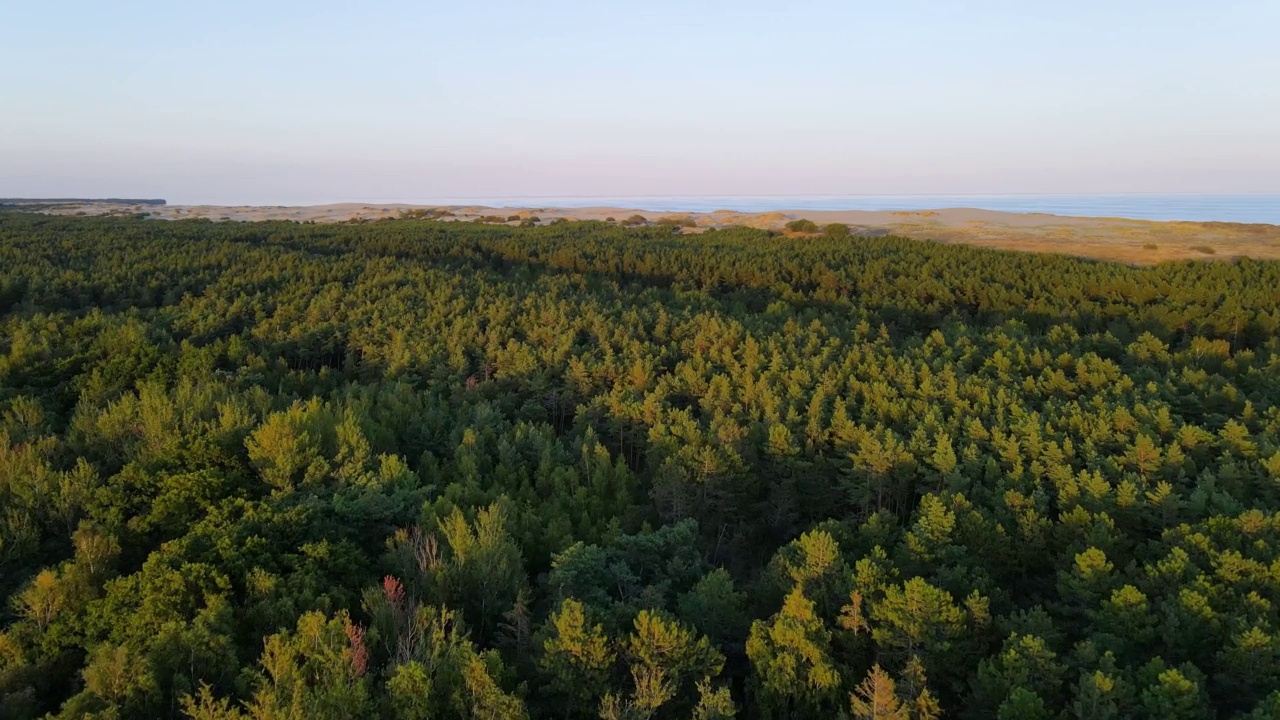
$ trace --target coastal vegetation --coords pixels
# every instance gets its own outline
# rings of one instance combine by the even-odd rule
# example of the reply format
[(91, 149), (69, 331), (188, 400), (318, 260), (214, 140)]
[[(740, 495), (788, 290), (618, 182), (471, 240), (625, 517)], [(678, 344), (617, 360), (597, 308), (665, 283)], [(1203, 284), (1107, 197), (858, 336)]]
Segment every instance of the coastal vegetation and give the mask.
[(831, 238), (840, 239), (848, 237), (851, 233), (849, 226), (842, 223), (829, 223), (823, 227), (823, 234)]
[(1176, 262), (1147, 267), (814, 229), (794, 236), (741, 227), (681, 235), (680, 224), (565, 222), (535, 226), (441, 221), (413, 210), (402, 219), (360, 224), (226, 223), (0, 213), (0, 718), (541, 718), (1210, 719), (1280, 718), (1280, 261)]

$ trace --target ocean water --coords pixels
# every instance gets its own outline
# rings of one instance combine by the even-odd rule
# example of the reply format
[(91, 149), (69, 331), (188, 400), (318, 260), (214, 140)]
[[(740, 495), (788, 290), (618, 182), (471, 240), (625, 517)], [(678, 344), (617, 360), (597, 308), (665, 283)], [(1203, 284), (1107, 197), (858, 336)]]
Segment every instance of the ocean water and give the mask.
[(1280, 224), (1280, 195), (1133, 194), (1080, 195), (1036, 194), (1012, 194), (1008, 195), (832, 195), (760, 196), (605, 196), (437, 198), (393, 201), (429, 205), (483, 205), (497, 208), (578, 207), (605, 206), (661, 212), (708, 212), (716, 210), (755, 212), (778, 210), (919, 210), (964, 207), (1013, 212), (1033, 212), (1074, 216)]

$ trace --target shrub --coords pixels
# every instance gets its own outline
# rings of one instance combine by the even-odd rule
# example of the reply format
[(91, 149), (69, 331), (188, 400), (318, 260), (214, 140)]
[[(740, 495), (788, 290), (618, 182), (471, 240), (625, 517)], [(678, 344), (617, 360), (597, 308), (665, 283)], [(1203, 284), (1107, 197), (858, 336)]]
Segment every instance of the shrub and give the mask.
[(829, 238), (845, 238), (849, 237), (851, 233), (849, 228), (846, 224), (840, 223), (829, 223), (823, 229), (823, 235)]
[(696, 227), (696, 223), (692, 217), (685, 216), (683, 217), (665, 217), (658, 220), (656, 224), (662, 226), (670, 226), (676, 228), (691, 228)]
[(1216, 250), (1213, 247), (1201, 245), (1193, 246), (1191, 249), (1206, 255), (1212, 255), (1216, 254)]
[(785, 228), (792, 232), (818, 232), (818, 226), (813, 221), (805, 219), (799, 219), (786, 223)]
[(647, 225), (648, 223), (647, 219), (643, 216), (638, 214), (634, 214), (621, 223), (625, 226), (638, 226)]
[(455, 215), (450, 211), (438, 208), (416, 208), (412, 209), (401, 210), (397, 216), (401, 219), (417, 220), (422, 219), (431, 220), (446, 217), (452, 217)]

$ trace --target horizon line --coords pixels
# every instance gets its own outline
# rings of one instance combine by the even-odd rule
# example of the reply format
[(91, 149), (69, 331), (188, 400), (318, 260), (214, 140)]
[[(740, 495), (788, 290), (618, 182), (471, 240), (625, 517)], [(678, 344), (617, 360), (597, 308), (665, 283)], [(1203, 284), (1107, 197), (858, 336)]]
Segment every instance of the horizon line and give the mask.
[(1280, 192), (1166, 192), (1142, 191), (1106, 193), (1064, 192), (1047, 193), (1031, 192), (1003, 193), (820, 193), (768, 194), (623, 194), (601, 195), (558, 194), (554, 195), (440, 195), (412, 198), (385, 198), (371, 199), (357, 196), (345, 199), (315, 200), (258, 201), (238, 203), (169, 200), (170, 204), (189, 205), (292, 205), (299, 206), (353, 203), (382, 204), (436, 204), (440, 201), (521, 200), (545, 200), (568, 199), (597, 200), (623, 199), (774, 198), (988, 198), (1011, 197), (1125, 197), (1280, 198)]

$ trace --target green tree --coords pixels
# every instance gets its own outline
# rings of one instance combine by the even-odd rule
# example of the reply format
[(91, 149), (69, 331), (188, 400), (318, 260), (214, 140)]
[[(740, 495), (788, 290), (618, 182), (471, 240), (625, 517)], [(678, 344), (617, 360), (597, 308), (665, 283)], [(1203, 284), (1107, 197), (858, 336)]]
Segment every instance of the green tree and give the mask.
[(605, 694), (616, 655), (600, 625), (588, 626), (583, 605), (572, 599), (565, 599), (558, 610), (549, 618), (539, 666), (549, 685), (562, 702), (566, 717), (590, 715), (596, 711), (596, 700)]
[(842, 678), (830, 656), (831, 634), (817, 613), (815, 607), (798, 586), (787, 596), (781, 609), (769, 622), (757, 620), (752, 625), (746, 648), (764, 699), (781, 714), (815, 712), (828, 708), (835, 699)]
[(508, 513), (504, 504), (498, 503), (476, 511), (475, 522), (469, 522), (460, 510), (456, 509), (439, 524), (447, 552), (432, 572), (442, 600), (451, 606), (462, 608), (469, 627), (473, 628), (481, 640), (489, 640), (494, 637), (505, 613), (511, 609), (526, 583), (521, 552), (508, 530)]
[(606, 695), (603, 708), (620, 706), (634, 708), (646, 714), (652, 714), (671, 701), (686, 714), (695, 702), (693, 692), (700, 680), (708, 681), (719, 674), (724, 664), (724, 656), (704, 637), (698, 637), (690, 630), (653, 612), (642, 610), (635, 618), (633, 631), (622, 644), (622, 653), (629, 665), (632, 681), (631, 697), (623, 704), (612, 695)]

